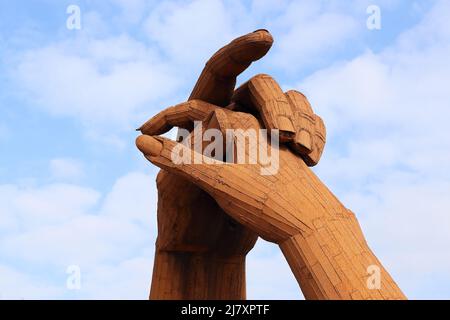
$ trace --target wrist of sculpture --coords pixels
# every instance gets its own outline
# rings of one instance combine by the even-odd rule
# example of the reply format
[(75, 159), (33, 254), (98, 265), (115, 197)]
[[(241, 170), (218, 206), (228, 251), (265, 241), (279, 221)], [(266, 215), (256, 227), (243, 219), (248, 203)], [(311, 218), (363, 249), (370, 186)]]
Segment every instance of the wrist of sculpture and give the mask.
[(343, 219), (328, 220), (315, 223), (315, 230), (307, 234), (299, 234), (290, 238), (279, 245), (289, 265), (297, 280), (306, 299), (344, 299), (348, 300), (373, 299), (407, 299), (403, 293), (368, 246), (353, 215)]
[(227, 257), (219, 256), (209, 253), (175, 252), (170, 252), (157, 249), (155, 254), (155, 258), (150, 299), (191, 300), (201, 300), (205, 299), (222, 300), (242, 300), (246, 299), (245, 274), (245, 255), (240, 255)]

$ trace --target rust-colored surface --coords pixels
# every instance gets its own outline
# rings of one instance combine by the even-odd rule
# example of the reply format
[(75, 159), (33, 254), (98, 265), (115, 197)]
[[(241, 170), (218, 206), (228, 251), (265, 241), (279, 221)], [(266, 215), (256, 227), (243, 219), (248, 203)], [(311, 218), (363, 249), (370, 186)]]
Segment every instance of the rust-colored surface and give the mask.
[[(142, 134), (135, 143), (149, 161), (162, 169), (158, 175), (158, 235), (150, 296), (151, 299), (245, 299), (245, 257), (259, 237), (278, 244), (290, 266), (306, 299), (405, 299), (404, 295), (368, 246), (354, 214), (345, 207), (309, 168), (319, 162), (325, 143), (326, 132), (322, 119), (316, 115), (306, 97), (298, 91), (284, 92), (270, 75), (256, 75), (235, 90), (236, 77), (254, 61), (267, 54), (274, 40), (267, 30), (258, 30), (235, 40), (215, 53), (206, 65), (187, 102), (166, 109), (146, 122), (140, 129)], [(173, 164), (172, 153), (179, 143), (157, 136), (176, 126), (193, 132), (193, 121), (202, 121), (203, 130), (214, 128), (224, 133), (229, 129), (278, 129), (280, 134), (279, 169), (275, 174), (264, 175), (260, 159), (255, 159), (255, 163), (195, 163)], [(377, 266), (381, 272), (380, 288), (371, 288), (367, 283), (369, 266)], [(246, 141), (246, 157), (252, 157), (250, 141)], [(199, 156), (190, 150), (192, 159)]]

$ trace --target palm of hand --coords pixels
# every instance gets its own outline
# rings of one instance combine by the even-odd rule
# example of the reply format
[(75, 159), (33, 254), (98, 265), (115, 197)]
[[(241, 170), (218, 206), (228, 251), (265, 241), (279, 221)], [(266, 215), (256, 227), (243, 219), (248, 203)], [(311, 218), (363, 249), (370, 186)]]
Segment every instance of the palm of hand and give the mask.
[(252, 248), (258, 236), (247, 228), (236, 222), (228, 215), (222, 209), (210, 195), (189, 181), (161, 169), (157, 177), (158, 197), (158, 236), (157, 245), (160, 250), (211, 254), (224, 257), (244, 255)]

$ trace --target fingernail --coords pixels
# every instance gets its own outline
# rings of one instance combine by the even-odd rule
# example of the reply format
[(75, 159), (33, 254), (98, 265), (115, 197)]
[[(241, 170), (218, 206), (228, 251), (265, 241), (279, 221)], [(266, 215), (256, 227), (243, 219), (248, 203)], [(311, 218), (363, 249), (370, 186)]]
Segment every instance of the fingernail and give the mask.
[(136, 131), (139, 131), (143, 133), (143, 129), (145, 126), (145, 125), (147, 122), (143, 124), (136, 129)]
[(136, 131), (140, 131), (141, 133), (146, 134), (145, 129), (146, 131), (146, 125), (147, 125), (149, 121), (146, 121), (145, 123), (140, 126), (140, 127), (136, 129)]
[(259, 29), (258, 29), (252, 32), (254, 32), (255, 33), (261, 31), (269, 33), (270, 32), (266, 29), (261, 28)]
[(155, 156), (159, 156), (162, 150), (163, 146), (161, 142), (154, 138), (150, 136), (146, 135), (142, 135), (137, 137), (136, 141), (136, 145), (139, 150), (145, 155)]

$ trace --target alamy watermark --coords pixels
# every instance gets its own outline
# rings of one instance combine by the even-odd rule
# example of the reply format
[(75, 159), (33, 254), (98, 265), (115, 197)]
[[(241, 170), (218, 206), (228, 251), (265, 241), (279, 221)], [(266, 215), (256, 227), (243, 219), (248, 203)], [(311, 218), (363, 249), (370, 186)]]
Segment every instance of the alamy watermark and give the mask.
[(245, 130), (239, 129), (226, 129), (224, 133), (220, 130), (212, 128), (203, 130), (202, 121), (194, 121), (194, 130), (191, 132), (185, 129), (180, 129), (178, 134), (180, 143), (173, 148), (171, 155), (171, 159), (174, 164), (218, 164), (224, 162), (238, 164), (260, 164), (260, 175), (276, 175), (279, 169), (279, 130), (270, 130), (270, 145), (268, 142), (268, 131), (265, 129), (249, 129)]
[(366, 25), (369, 30), (380, 30), (381, 28), (381, 10), (379, 6), (375, 5), (371, 5), (367, 7), (366, 12), (369, 15), (366, 21)]
[(81, 25), (81, 10), (79, 6), (77, 5), (69, 5), (66, 10), (66, 13), (69, 15), (66, 21), (66, 26), (68, 30), (80, 30), (82, 26)]
[(68, 276), (66, 280), (66, 288), (69, 290), (80, 290), (81, 288), (81, 268), (77, 265), (71, 265), (67, 267), (66, 272)]
[(366, 284), (368, 289), (373, 290), (377, 290), (381, 289), (381, 270), (379, 266), (375, 265), (369, 265), (367, 268), (367, 272), (369, 276), (368, 276)]

